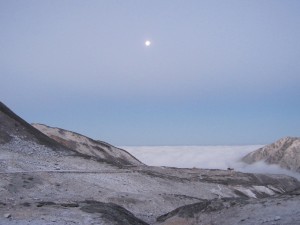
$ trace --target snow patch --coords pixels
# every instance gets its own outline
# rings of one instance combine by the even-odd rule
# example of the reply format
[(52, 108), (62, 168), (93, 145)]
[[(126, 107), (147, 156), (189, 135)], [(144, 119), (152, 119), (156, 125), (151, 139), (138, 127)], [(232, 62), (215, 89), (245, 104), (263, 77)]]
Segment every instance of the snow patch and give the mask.
[(270, 189), (264, 186), (253, 186), (253, 187), (256, 191), (270, 195), (274, 195), (275, 193)]
[(257, 198), (257, 195), (256, 197), (255, 193), (252, 192), (252, 190), (242, 187), (235, 187), (235, 189), (239, 191), (249, 197), (253, 198)]

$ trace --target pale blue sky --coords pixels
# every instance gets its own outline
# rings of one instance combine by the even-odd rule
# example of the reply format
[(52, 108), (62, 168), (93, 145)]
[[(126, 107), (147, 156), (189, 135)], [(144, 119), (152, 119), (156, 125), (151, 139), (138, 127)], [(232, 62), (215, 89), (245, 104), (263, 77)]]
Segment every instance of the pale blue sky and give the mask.
[[(287, 0), (185, 1), (168, 0), (160, 1), (127, 0), (87, 1), (67, 0), (32, 1), (0, 0), (0, 73), (1, 79), (0, 92), (1, 100), (21, 116), (29, 122), (38, 122), (71, 130), (117, 145), (203, 145), (266, 144), (284, 136), (300, 136), (300, 1)], [(145, 39), (150, 39), (153, 44), (148, 48), (144, 46)]]

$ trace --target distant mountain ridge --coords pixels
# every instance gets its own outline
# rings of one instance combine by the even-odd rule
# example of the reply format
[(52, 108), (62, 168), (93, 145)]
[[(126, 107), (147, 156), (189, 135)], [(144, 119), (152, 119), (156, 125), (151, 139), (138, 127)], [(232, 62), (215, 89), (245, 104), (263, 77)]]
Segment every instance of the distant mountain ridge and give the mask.
[(300, 137), (285, 137), (269, 145), (267, 145), (255, 151), (248, 154), (242, 158), (242, 161), (251, 164), (259, 161), (263, 161), (269, 164), (276, 164), (285, 169), (292, 170), (290, 171), (300, 172)]

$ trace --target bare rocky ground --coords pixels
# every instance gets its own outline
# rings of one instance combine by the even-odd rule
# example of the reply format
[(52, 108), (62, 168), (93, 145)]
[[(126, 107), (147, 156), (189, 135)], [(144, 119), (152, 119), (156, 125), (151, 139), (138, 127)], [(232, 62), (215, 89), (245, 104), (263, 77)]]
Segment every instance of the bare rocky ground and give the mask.
[(207, 200), (197, 203), (181, 207), (158, 218), (156, 225), (169, 225), (174, 224), (181, 225), (204, 224), (220, 224), (224, 225), (241, 224), (245, 225), (262, 224), (270, 225), (288, 224), (295, 225), (300, 223), (300, 211), (299, 207), (300, 195), (300, 188), (296, 191), (266, 198), (260, 199), (232, 198), (225, 198), (221, 199)]
[[(189, 211), (190, 204), (201, 204), (208, 201), (211, 206), (214, 202), (237, 201), (236, 206), (230, 203), (213, 211), (220, 215), (212, 224), (227, 224), (219, 223), (222, 219), (227, 220), (230, 215), (234, 215), (231, 210), (251, 212), (253, 216), (262, 214), (262, 210), (257, 206), (266, 200), (265, 208), (272, 212), (274, 207), (281, 204), (287, 209), (299, 204), (299, 197), (295, 194), (286, 194), (300, 187), (299, 181), (294, 178), (282, 175), (247, 174), (231, 171), (195, 169), (184, 169), (160, 167), (151, 167), (144, 165), (129, 154), (105, 143), (95, 141), (81, 135), (66, 131), (59, 138), (51, 139), (33, 127), (17, 116), (1, 103), (0, 108), (0, 224), (153, 224), (157, 223), (176, 224), (180, 223), (168, 223), (171, 217), (159, 217), (181, 207), (185, 207)], [(279, 224), (294, 224), (276, 211), (276, 221), (287, 222)], [(298, 221), (300, 217), (299, 212), (294, 210), (293, 220)], [(272, 224), (259, 219), (254, 224)], [(200, 214), (207, 215), (212, 213), (201, 209)], [(190, 224), (208, 224), (206, 219), (203, 223), (198, 221)], [(58, 131), (59, 128), (49, 128), (49, 131)], [(228, 224), (242, 224), (243, 221)]]

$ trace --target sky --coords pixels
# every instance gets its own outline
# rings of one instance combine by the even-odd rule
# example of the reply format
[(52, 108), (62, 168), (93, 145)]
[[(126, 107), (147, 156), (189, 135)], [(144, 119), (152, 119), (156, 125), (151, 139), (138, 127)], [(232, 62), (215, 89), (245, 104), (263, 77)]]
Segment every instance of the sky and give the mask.
[[(266, 144), (286, 136), (300, 136), (300, 0), (227, 0), (190, 1), (168, 0), (161, 1), (127, 0), (104, 0), (100, 1), (58, 0), (45, 1), (31, 0), (0, 0), (0, 100), (28, 122), (37, 122), (70, 130), (117, 145), (235, 145)], [(151, 46), (145, 46), (145, 40), (151, 40)]]

